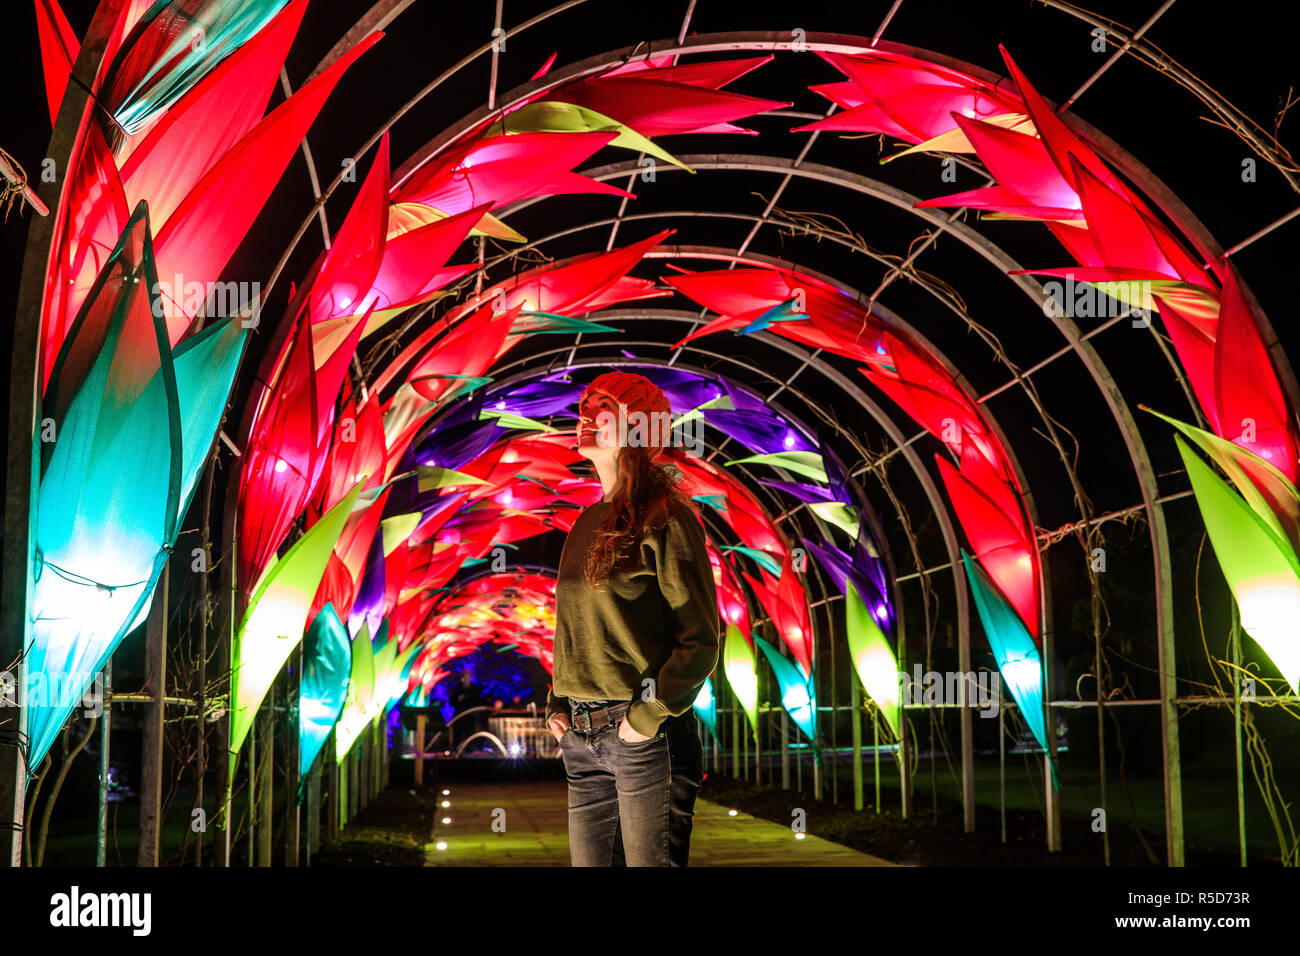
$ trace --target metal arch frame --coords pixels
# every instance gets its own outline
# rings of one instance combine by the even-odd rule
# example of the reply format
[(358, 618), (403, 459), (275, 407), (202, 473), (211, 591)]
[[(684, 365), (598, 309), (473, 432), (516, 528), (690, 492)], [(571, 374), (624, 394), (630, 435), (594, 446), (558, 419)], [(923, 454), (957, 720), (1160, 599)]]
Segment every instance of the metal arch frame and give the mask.
[[(1253, 296), (1248, 288), (1243, 284), (1243, 293), (1251, 304), (1256, 306), (1253, 311), (1256, 320), (1261, 326), (1262, 331), (1266, 331), (1265, 337), (1267, 346), (1274, 361), (1274, 365), (1288, 390), (1289, 397), (1292, 399), (1293, 405), (1300, 405), (1295, 400), (1297, 391), (1295, 377), (1285, 356), (1281, 353), (1281, 349), (1276, 336), (1273, 332), (1262, 312), (1258, 309)], [(573, 3), (564, 4), (546, 13), (543, 17), (547, 17), (576, 5), (582, 0), (577, 0)], [(976, 74), (983, 72), (970, 67), (965, 64), (961, 64), (956, 61), (949, 61), (970, 72)], [(926, 57), (935, 62), (942, 62), (941, 58), (929, 53), (925, 51)], [(1072, 124), (1081, 125), (1076, 117), (1071, 116), (1070, 120)], [(888, 48), (896, 47), (899, 45), (893, 44), (885, 43), (883, 47)], [(385, 5), (383, 2), (375, 4), (375, 10)], [(766, 47), (772, 49), (782, 48), (779, 44)], [(1063, 9), (1062, 5), (1054, 4), (1050, 4), (1059, 10)], [(1179, 223), (1184, 227), (1188, 224), (1186, 218)], [(684, 52), (703, 52), (701, 49), (689, 50), (689, 49)], [(487, 50), (483, 50), (469, 59), (472, 59), (476, 57)], [(820, 34), (814, 34), (814, 38), (818, 38), (824, 35)], [(524, 26), (527, 26), (541, 18), (537, 18)], [(736, 49), (743, 48), (755, 48), (754, 47), (732, 47)], [(633, 55), (632, 59), (638, 59), (643, 58)], [(789, 48), (788, 40), (783, 48)], [(391, 5), (394, 0), (386, 0)], [(401, 9), (405, 9), (406, 4), (404, 2)], [(872, 46), (881, 46), (877, 43), (873, 43)], [(458, 66), (451, 71), (454, 73)], [(679, 46), (683, 41), (679, 40)], [(1171, 675), (1165, 675), (1171, 679)], [(373, 15), (374, 10), (370, 11)], [(402, 12), (399, 9), (397, 13)]]
[[(1174, 699), (1177, 679), (1169, 664), (1174, 660), (1172, 592), (1165, 584), (1173, 577), (1166, 529), (1154, 473), (1144, 444), (1119, 389), (1108, 369), (1072, 320), (1060, 315), (1051, 318), (1097, 385), (1126, 444), (1148, 516), (1154, 555), (1158, 671), (1161, 675), (1162, 750), (1164, 754), (1166, 807), (1167, 863), (1182, 866), (1181, 780)], [(998, 247), (970, 227), (911, 207), (915, 199), (885, 184), (818, 164), (793, 165), (790, 161), (765, 156), (726, 158), (690, 155), (679, 158), (696, 168), (740, 168), (750, 172), (762, 170), (802, 176), (850, 188), (910, 211), (958, 239), (1005, 273), (1020, 267)], [(1042, 301), (1041, 287), (1026, 276), (1007, 277), (1039, 305)], [(611, 172), (609, 166), (595, 172), (616, 176), (627, 170), (621, 163)], [(1022, 374), (1015, 377), (1037, 407)], [(1050, 624), (1044, 612), (1043, 633), (1050, 640)], [(1050, 660), (1050, 649), (1045, 639), (1045, 657)], [(1055, 726), (1049, 721), (1048, 731), (1054, 738)]]

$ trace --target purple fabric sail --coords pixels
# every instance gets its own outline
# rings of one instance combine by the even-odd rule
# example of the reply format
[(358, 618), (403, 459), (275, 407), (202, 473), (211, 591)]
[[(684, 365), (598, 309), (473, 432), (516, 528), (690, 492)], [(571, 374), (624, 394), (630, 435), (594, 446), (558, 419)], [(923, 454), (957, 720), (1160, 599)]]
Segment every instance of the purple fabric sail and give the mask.
[(727, 393), (731, 400), (732, 404), (737, 411), (745, 411), (764, 412), (768, 411), (767, 405), (760, 399), (741, 389), (733, 387), (727, 382)]
[[(848, 487), (848, 480), (846, 472), (838, 456), (827, 444), (820, 430), (817, 431), (818, 451), (822, 459), (824, 468), (833, 498), (845, 504), (854, 504), (854, 500)], [(863, 540), (859, 535), (859, 541)]]
[(385, 557), (383, 549), (382, 534), (376, 534), (372, 542), (358, 592), (349, 614), (349, 631), (354, 639), (360, 631), (363, 622), (369, 622), (369, 633), (374, 636), (381, 622), (385, 593)]
[(787, 424), (784, 419), (768, 410), (756, 411), (736, 411), (721, 409), (704, 409), (703, 414), (708, 422), (743, 444), (764, 454), (798, 451), (813, 451), (812, 445)]
[(509, 429), (504, 428), (491, 419), (479, 421), (460, 422), (445, 426), (439, 423), (421, 444), (415, 458), (419, 464), (444, 467), (457, 470), (463, 465), (477, 458), (490, 448), (502, 437), (509, 434)]
[(585, 387), (582, 383), (559, 381), (538, 381), (526, 383), (506, 390), (498, 391), (486, 400), (485, 407), (531, 418), (540, 418), (564, 412), (576, 403)]
[(787, 492), (802, 501), (810, 503), (822, 503), (836, 500), (829, 490), (816, 485), (799, 482), (791, 482), (769, 479), (757, 479), (759, 483), (771, 487)]
[[(893, 634), (895, 619), (888, 593), (878, 571), (872, 568), (856, 566), (848, 554), (834, 545), (819, 543), (807, 538), (801, 538), (804, 544), (815, 557), (824, 570), (836, 583), (841, 592), (846, 592), (846, 581), (851, 581), (879, 626), (889, 635)], [(876, 559), (869, 559), (875, 564), (883, 571), (883, 565)]]

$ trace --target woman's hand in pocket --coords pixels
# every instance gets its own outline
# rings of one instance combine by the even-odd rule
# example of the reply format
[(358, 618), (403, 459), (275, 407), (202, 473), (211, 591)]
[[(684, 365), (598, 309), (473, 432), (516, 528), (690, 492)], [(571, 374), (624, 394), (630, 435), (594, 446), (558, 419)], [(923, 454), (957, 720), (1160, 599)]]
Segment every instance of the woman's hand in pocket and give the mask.
[(642, 735), (632, 727), (625, 717), (620, 722), (618, 726), (618, 737), (625, 742), (640, 743), (651, 739), (651, 737)]
[(570, 729), (570, 719), (568, 715), (559, 713), (552, 716), (548, 722), (548, 727), (558, 744), (562, 739), (564, 733)]

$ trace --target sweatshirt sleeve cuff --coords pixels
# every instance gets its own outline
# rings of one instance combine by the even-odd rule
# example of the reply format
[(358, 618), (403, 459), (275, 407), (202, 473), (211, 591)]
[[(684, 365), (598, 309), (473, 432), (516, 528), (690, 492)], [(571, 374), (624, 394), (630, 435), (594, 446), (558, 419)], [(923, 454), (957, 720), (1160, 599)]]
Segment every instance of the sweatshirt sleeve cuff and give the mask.
[(640, 734), (646, 737), (653, 737), (658, 733), (666, 715), (654, 713), (642, 700), (636, 700), (629, 707), (626, 713), (625, 718), (629, 725)]

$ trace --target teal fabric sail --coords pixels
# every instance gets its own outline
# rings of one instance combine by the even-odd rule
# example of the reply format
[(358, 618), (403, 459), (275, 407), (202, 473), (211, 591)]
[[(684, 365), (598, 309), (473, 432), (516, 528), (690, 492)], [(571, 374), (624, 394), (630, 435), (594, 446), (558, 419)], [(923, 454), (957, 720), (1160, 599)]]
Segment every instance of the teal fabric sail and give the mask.
[(346, 700), (352, 666), (352, 645), (348, 632), (331, 603), (326, 603), (311, 624), (304, 639), (300, 691), (299, 722), (299, 803), (303, 798), (303, 785), (339, 716)]
[(286, 4), (288, 0), (158, 0), (138, 19), (109, 69), (104, 82), (102, 99), (110, 105), (116, 121), (125, 132), (133, 135), (174, 104), (216, 66), (265, 27)]
[(754, 639), (757, 646), (762, 650), (773, 670), (781, 691), (781, 703), (797, 725), (811, 741), (816, 741), (817, 719), (815, 693), (810, 681), (805, 681), (798, 668), (772, 645), (755, 635)]
[(1035, 738), (1048, 754), (1053, 786), (1060, 789), (1056, 765), (1048, 749), (1043, 701), (1043, 676), (1041, 659), (1034, 643), (1019, 615), (986, 572), (964, 549), (962, 558), (978, 612), (1002, 677)]
[(716, 719), (716, 698), (711, 679), (707, 677), (693, 705), (695, 712), (705, 725), (712, 736), (717, 738)]
[(171, 350), (162, 311), (154, 308), (149, 292), (157, 283), (146, 203), (139, 203), (71, 327), (55, 363), (41, 409), (42, 429), (37, 446), (39, 483), (32, 523), (35, 547), (24, 673), (28, 696), (29, 767), (39, 765), (73, 709), (123, 638), (146, 619), (158, 578), (174, 544), (232, 387), (247, 332), (236, 320), (221, 321)]

